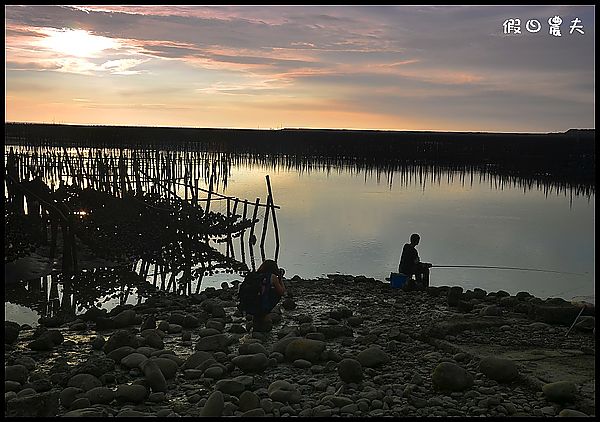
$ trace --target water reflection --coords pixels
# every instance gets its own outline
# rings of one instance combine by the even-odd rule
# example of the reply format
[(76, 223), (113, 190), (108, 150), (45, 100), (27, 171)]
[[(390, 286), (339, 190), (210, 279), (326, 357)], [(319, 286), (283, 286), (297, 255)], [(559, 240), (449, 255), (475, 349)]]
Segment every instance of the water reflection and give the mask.
[(131, 296), (138, 304), (143, 299), (154, 292), (155, 288), (142, 277), (127, 267), (116, 267), (114, 268), (100, 268), (93, 270), (83, 270), (76, 275), (66, 278), (59, 274), (55, 274), (21, 283), (5, 286), (5, 301), (31, 309), (40, 317), (47, 318), (55, 317), (61, 314), (73, 315), (81, 313), (93, 306), (106, 307), (107, 302), (113, 302), (112, 306), (127, 303)]

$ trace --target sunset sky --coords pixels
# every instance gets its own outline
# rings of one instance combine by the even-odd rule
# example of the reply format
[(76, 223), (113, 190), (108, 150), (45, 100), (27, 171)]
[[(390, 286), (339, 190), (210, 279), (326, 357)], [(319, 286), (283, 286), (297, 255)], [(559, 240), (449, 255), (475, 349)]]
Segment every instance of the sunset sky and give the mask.
[[(594, 127), (594, 56), (595, 10), (593, 6), (470, 6), (460, 7), (438, 6), (286, 6), (222, 7), (188, 6), (5, 6), (5, 121), (116, 125), (258, 128), (262, 129), (283, 127), (458, 131), (544, 132)], [(503, 34), (503, 21), (519, 17), (521, 34)], [(550, 35), (548, 18), (561, 16), (560, 37)], [(534, 18), (542, 24), (539, 32), (528, 32), (525, 23)], [(569, 28), (577, 17), (584, 33)]]

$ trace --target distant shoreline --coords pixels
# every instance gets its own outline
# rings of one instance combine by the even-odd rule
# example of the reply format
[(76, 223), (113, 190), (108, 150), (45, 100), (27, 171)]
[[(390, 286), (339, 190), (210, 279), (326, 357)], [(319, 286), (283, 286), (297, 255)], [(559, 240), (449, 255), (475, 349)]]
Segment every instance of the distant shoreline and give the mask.
[(295, 162), (318, 160), (359, 163), (364, 167), (418, 166), (475, 170), (508, 177), (517, 177), (534, 181), (558, 183), (588, 188), (595, 186), (595, 129), (571, 129), (566, 132), (539, 134), (459, 132), (433, 132), (309, 129), (258, 130), (254, 129), (218, 129), (72, 125), (7, 123), (5, 127), (5, 146), (16, 145), (46, 147), (62, 147), (186, 151), (202, 151), (271, 159), (277, 157)]
[(565, 131), (533, 132), (508, 132), (486, 131), (447, 131), (425, 130), (370, 129), (338, 128), (313, 128), (291, 127), (270, 129), (201, 127), (179, 126), (147, 126), (125, 125), (80, 124), (57, 123), (9, 122), (5, 122), (5, 126), (17, 126), (21, 125), (28, 126), (60, 127), (83, 128), (104, 128), (125, 129), (129, 130), (133, 129), (144, 130), (150, 129), (167, 130), (182, 130), (186, 131), (190, 130), (201, 131), (226, 131), (257, 132), (261, 133), (270, 132), (307, 132), (312, 133), (325, 132), (329, 133), (333, 132), (346, 133), (376, 133), (402, 135), (462, 135), (495, 136), (502, 135), (506, 136), (523, 135), (531, 135), (535, 136), (544, 135), (567, 135), (571, 136), (576, 135), (580, 135), (595, 136), (595, 128), (571, 128)]

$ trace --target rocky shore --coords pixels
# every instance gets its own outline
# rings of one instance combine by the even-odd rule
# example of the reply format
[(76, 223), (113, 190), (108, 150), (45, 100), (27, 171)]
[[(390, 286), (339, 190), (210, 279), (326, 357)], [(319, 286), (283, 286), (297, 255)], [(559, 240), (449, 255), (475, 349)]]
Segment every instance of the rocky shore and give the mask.
[(595, 309), (587, 306), (575, 327), (566, 335), (581, 309), (559, 298), (543, 300), (522, 292), (512, 296), (505, 292), (464, 291), (459, 287), (431, 287), (424, 291), (406, 292), (392, 288), (386, 283), (361, 276), (333, 275), (326, 279), (302, 280), (298, 276), (286, 281), (289, 293), (272, 312), (272, 330), (265, 332), (250, 332), (251, 323), (237, 310), (236, 282), (187, 297), (158, 292), (139, 305), (118, 306), (109, 312), (94, 308), (81, 315), (46, 319), (36, 328), (5, 321), (5, 416), (369, 416), (595, 416)]

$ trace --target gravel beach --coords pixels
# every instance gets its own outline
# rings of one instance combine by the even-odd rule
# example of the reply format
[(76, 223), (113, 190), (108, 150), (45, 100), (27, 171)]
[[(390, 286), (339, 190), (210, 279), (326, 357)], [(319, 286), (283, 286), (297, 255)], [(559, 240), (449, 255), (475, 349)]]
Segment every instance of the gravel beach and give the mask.
[(540, 300), (523, 291), (513, 296), (505, 292), (464, 291), (459, 287), (431, 287), (424, 291), (404, 292), (384, 282), (365, 277), (336, 274), (325, 279), (303, 280), (298, 276), (286, 281), (288, 292), (271, 314), (273, 325), (269, 332), (252, 332), (250, 323), (237, 309), (237, 282), (187, 297), (157, 291), (140, 305), (120, 305), (108, 312), (94, 308), (81, 315), (43, 319), (37, 328), (5, 321), (5, 416), (340, 416), (345, 417), (424, 416), (595, 416), (595, 308), (586, 306), (575, 327), (566, 335), (581, 308), (558, 298)]

